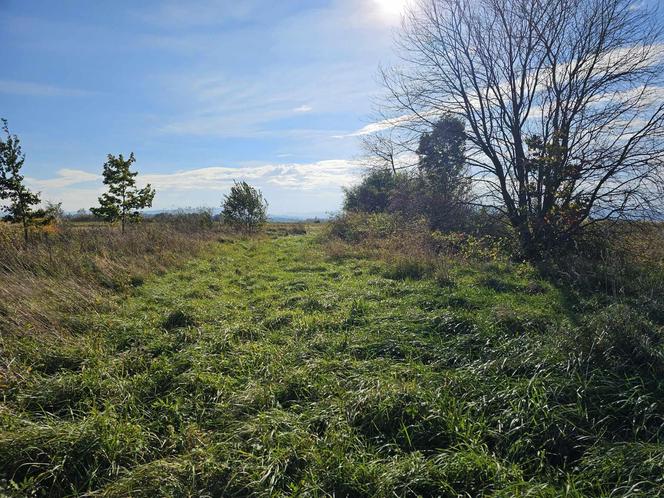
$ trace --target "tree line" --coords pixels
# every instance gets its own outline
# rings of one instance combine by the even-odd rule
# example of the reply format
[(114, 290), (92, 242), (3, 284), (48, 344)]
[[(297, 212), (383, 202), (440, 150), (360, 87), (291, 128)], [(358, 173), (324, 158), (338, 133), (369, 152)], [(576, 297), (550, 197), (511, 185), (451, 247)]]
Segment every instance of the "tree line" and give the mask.
[[(344, 210), (350, 212), (366, 212), (371, 213), (384, 212), (398, 214), (408, 219), (425, 218), (434, 230), (460, 230), (468, 228), (473, 221), (474, 213), (469, 206), (471, 198), (471, 184), (466, 157), (464, 121), (452, 116), (445, 116), (433, 125), (431, 130), (420, 135), (416, 155), (415, 165), (398, 166), (394, 163), (373, 165), (360, 183), (345, 190)], [(370, 147), (374, 142), (365, 142), (365, 146)]]
[[(25, 243), (29, 242), (30, 227), (49, 224), (61, 213), (61, 204), (47, 203), (46, 208), (38, 208), (42, 203), (41, 194), (31, 191), (26, 185), (22, 169), (25, 163), (25, 158), (20, 141), (17, 135), (10, 133), (7, 120), (2, 119), (2, 131), (5, 136), (0, 138), (0, 210), (5, 211), (4, 221), (17, 224), (21, 226)], [(102, 170), (103, 183), (107, 186), (107, 191), (98, 198), (98, 206), (91, 207), (90, 211), (95, 218), (112, 224), (119, 223), (122, 233), (125, 233), (127, 224), (141, 221), (141, 210), (152, 207), (156, 191), (149, 183), (140, 189), (136, 184), (138, 172), (131, 169), (136, 160), (132, 151), (127, 159), (121, 154), (117, 156), (109, 154)], [(228, 225), (236, 229), (246, 231), (254, 231), (259, 228), (266, 222), (268, 204), (259, 190), (243, 181), (235, 181), (229, 193), (224, 196), (222, 215), (222, 220)]]

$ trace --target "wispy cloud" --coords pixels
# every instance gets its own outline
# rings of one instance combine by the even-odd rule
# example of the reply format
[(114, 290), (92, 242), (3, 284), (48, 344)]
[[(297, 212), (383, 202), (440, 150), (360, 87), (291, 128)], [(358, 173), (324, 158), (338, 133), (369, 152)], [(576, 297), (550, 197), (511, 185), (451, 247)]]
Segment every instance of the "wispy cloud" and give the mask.
[[(305, 66), (294, 69), (287, 74), (278, 68), (264, 69), (261, 77), (247, 79), (227, 74), (214, 74), (184, 77), (176, 76), (167, 85), (174, 101), (187, 103), (170, 120), (166, 120), (158, 129), (162, 134), (252, 138), (265, 136), (266, 132), (275, 131), (282, 132), (287, 129), (282, 121), (297, 116), (301, 117), (315, 110), (316, 114), (327, 115), (344, 112), (351, 113), (365, 105), (371, 96), (371, 83), (358, 80), (356, 67), (340, 63), (322, 66)], [(326, 76), (323, 82), (320, 76), (324, 71)]]
[(57, 189), (79, 184), (95, 181), (99, 181), (101, 179), (100, 175), (80, 170), (63, 168), (57, 171), (57, 176), (49, 179), (44, 179), (26, 178), (27, 182), (34, 188), (39, 190), (46, 189)]
[(49, 97), (77, 97), (93, 95), (97, 92), (78, 89), (67, 88), (45, 84), (25, 81), (7, 80), (0, 80), (0, 93), (16, 95), (38, 96)]
[[(325, 160), (311, 163), (286, 163), (239, 167), (229, 167), (219, 166), (182, 170), (171, 173), (161, 173), (143, 174), (138, 177), (142, 185), (149, 183), (157, 189), (182, 191), (187, 190), (225, 190), (236, 180), (245, 180), (264, 187), (269, 185), (282, 188), (296, 190), (334, 189), (351, 184), (358, 178), (361, 168), (357, 161), (347, 160)], [(91, 182), (101, 183), (101, 175), (73, 169), (60, 169), (55, 177), (46, 179), (27, 178), (30, 186), (38, 190), (51, 191)]]
[(335, 138), (342, 138), (363, 136), (377, 133), (382, 131), (422, 120), (423, 118), (435, 120), (441, 113), (434, 111), (429, 111), (420, 115), (410, 114), (382, 120), (368, 124), (357, 130), (348, 134), (335, 136)]
[[(252, 23), (239, 25), (232, 31), (195, 30), (182, 32), (164, 31), (148, 33), (142, 42), (178, 57), (183, 55), (210, 60), (210, 65), (199, 64), (203, 69), (185, 73), (154, 75), (155, 82), (167, 95), (168, 102), (177, 104), (170, 116), (160, 121), (160, 132), (175, 135), (254, 138), (264, 138), (266, 130), (283, 130), (293, 126), (301, 126), (308, 113), (316, 112), (316, 126), (325, 126), (370, 111), (370, 102), (377, 92), (374, 76), (376, 63), (392, 43), (389, 29), (379, 19), (382, 7), (373, 0), (332, 0), (323, 4), (306, 2), (296, 9), (288, 2), (264, 3), (252, 13)], [(222, 25), (226, 16), (242, 16), (222, 1), (200, 0), (205, 8), (217, 12), (216, 18)], [(166, 1), (167, 7), (147, 14), (159, 19), (176, 21), (187, 16), (183, 8)], [(237, 55), (236, 46), (243, 46), (251, 55), (251, 71), (245, 71), (247, 57)], [(327, 139), (338, 132), (340, 128), (328, 129)], [(186, 20), (184, 24), (197, 22), (197, 15), (190, 14), (193, 18)], [(215, 19), (215, 15), (208, 15), (205, 20)]]
[(151, 184), (157, 188), (172, 190), (225, 190), (236, 180), (244, 180), (261, 185), (271, 185), (283, 188), (298, 190), (310, 190), (320, 188), (337, 188), (348, 185), (355, 181), (359, 174), (360, 166), (356, 161), (342, 160), (325, 160), (311, 163), (300, 163), (270, 164), (246, 167), (211, 167), (186, 170), (165, 174), (151, 174), (142, 176), (142, 182)]

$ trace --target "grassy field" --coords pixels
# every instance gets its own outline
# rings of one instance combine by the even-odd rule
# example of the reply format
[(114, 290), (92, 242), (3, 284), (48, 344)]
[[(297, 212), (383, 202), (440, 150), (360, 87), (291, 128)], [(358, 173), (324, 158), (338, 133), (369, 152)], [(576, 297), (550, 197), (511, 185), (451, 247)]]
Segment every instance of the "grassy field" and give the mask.
[(48, 346), (27, 334), (4, 339), (0, 413), (0, 487), (6, 496), (383, 496), (664, 496), (664, 372), (658, 326), (626, 304), (591, 305), (541, 279), (531, 265), (502, 262), (451, 262), (429, 273), (398, 261), (385, 261), (325, 246), (313, 226), (308, 235), (278, 234), (257, 239), (214, 241), (194, 260), (162, 274), (150, 276), (130, 288), (120, 306), (71, 316), (76, 327)]

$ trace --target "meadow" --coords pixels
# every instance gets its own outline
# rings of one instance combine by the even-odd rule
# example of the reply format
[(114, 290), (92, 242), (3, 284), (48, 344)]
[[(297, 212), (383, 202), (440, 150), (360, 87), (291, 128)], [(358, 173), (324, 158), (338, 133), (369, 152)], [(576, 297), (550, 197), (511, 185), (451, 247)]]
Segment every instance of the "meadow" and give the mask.
[[(420, 240), (417, 233), (379, 234), (377, 220), (355, 241), (338, 225), (270, 226), (265, 234), (245, 238), (214, 230), (198, 236), (168, 237), (155, 256), (141, 255), (151, 226), (140, 227), (113, 257), (98, 259), (98, 248), (66, 259), (61, 274), (50, 274), (46, 248), (18, 273), (18, 264), (1, 268), (3, 293), (20, 288), (10, 279), (28, 275), (39, 282), (21, 301), (3, 302), (0, 425), (0, 496), (382, 496), (571, 496), (664, 496), (664, 360), (661, 289), (651, 281), (647, 292), (627, 289), (625, 277), (594, 269), (595, 279), (576, 287), (531, 265), (505, 258), (494, 245), (448, 237)], [(36, 289), (56, 295), (55, 281), (89, 290), (54, 302), (48, 316), (34, 315), (32, 301), (45, 298)], [(28, 310), (19, 321), (14, 310)]]

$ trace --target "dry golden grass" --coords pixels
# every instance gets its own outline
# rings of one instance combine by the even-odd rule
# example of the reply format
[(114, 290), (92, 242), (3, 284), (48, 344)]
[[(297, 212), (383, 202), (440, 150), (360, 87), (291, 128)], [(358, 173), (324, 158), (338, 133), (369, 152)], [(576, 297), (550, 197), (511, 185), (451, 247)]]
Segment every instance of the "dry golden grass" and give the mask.
[(32, 230), (30, 243), (26, 246), (16, 228), (3, 223), (0, 228), (0, 334), (62, 335), (64, 323), (79, 313), (100, 311), (112, 305), (113, 295), (140, 285), (148, 275), (160, 272), (196, 255), (211, 241), (228, 235), (216, 228), (183, 230), (166, 223), (146, 223), (133, 227), (124, 235), (115, 227), (69, 223)]

